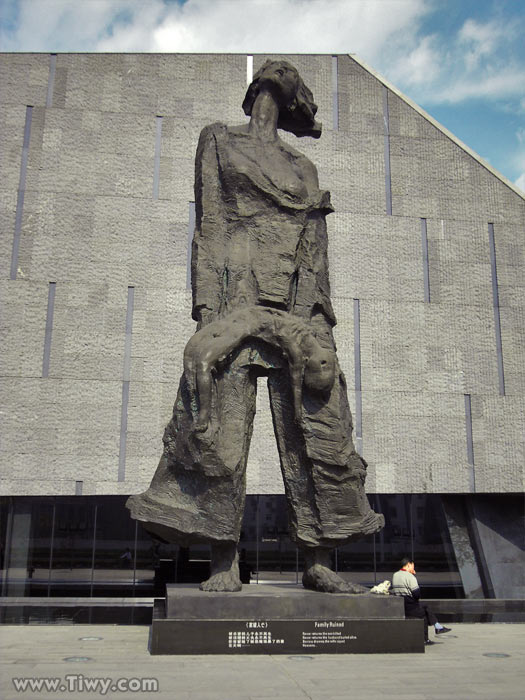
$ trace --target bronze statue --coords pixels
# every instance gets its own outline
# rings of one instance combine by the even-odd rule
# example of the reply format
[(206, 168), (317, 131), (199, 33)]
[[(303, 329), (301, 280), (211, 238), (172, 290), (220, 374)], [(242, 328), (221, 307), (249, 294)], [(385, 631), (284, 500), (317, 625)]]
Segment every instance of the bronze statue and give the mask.
[(331, 592), (361, 592), (366, 589), (344, 581), (329, 568), (331, 549), (382, 529), (384, 517), (371, 511), (364, 489), (366, 463), (354, 449), (345, 380), (337, 361), (332, 329), (336, 322), (330, 299), (325, 216), (332, 211), (329, 193), (319, 189), (316, 167), (308, 159), (278, 137), (279, 127), (300, 136), (321, 136), (312, 95), (293, 66), (284, 61), (267, 61), (254, 77), (242, 105), (250, 123), (232, 128), (218, 122), (204, 128), (198, 142), (195, 169), (196, 224), (192, 252), (193, 317), (199, 327), (185, 350), (185, 368), (171, 420), (164, 433), (164, 451), (150, 488), (143, 494), (131, 497), (127, 502), (133, 516), (161, 538), (184, 545), (207, 542), (212, 546), (211, 577), (200, 586), (206, 591), (235, 591), (240, 589), (237, 552), (245, 493), (245, 469), (252, 430), (258, 376), (267, 376), (272, 414), (288, 506), (291, 537), (305, 553), (304, 587)]

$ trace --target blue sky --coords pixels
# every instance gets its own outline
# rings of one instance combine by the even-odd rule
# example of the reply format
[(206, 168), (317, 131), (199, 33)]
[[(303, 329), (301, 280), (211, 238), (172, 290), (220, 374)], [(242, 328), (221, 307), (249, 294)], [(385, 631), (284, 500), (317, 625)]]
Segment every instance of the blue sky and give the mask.
[(525, 192), (525, 0), (142, 0), (0, 0), (0, 51), (89, 51), (295, 53), (354, 53), (405, 93), (504, 175)]

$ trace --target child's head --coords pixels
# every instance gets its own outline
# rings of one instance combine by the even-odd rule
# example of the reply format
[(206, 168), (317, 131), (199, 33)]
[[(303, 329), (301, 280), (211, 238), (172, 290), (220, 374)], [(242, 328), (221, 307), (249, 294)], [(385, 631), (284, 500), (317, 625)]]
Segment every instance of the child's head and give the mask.
[(320, 348), (312, 352), (306, 363), (304, 373), (304, 383), (306, 387), (312, 390), (322, 392), (327, 392), (332, 388), (335, 377), (335, 367), (334, 352)]

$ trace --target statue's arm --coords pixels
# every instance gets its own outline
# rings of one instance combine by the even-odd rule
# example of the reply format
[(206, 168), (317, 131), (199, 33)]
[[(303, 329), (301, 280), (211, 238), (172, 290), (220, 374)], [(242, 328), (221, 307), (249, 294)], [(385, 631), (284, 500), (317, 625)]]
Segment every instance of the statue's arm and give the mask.
[(314, 239), (317, 253), (313, 258), (313, 269), (315, 276), (320, 304), (327, 319), (332, 326), (336, 324), (335, 314), (331, 302), (331, 296), (329, 276), (328, 249), (328, 242), (327, 229), (325, 215), (320, 212), (315, 212), (310, 219), (308, 226), (309, 230), (307, 234)]
[[(311, 290), (312, 298), (316, 298), (331, 326), (337, 324), (330, 297), (331, 297), (329, 277), (328, 248), (328, 239), (326, 221), (326, 214), (333, 210), (329, 202), (329, 193), (325, 193), (328, 207), (325, 211), (321, 210), (314, 211), (310, 214), (305, 233), (306, 250), (316, 251), (307, 261), (313, 272), (316, 290)], [(314, 164), (304, 156), (301, 162), (301, 168), (305, 184), (309, 192), (318, 194), (319, 190), (318, 172)]]
[(303, 180), (308, 192), (317, 192), (319, 189), (319, 184), (317, 168), (306, 156), (302, 155), (300, 162)]
[(222, 125), (215, 124), (205, 127), (201, 132), (198, 144), (195, 163), (195, 204), (196, 222), (192, 245), (191, 275), (193, 303), (192, 314), (193, 319), (200, 323), (205, 324), (216, 317), (220, 307), (222, 287), (222, 276), (224, 265), (224, 254), (226, 230), (217, 151), (216, 132)]
[(300, 421), (302, 414), (302, 387), (304, 371), (304, 365), (305, 361), (299, 348), (293, 343), (287, 343), (285, 354), (287, 357), (292, 390), (295, 417), (297, 421)]

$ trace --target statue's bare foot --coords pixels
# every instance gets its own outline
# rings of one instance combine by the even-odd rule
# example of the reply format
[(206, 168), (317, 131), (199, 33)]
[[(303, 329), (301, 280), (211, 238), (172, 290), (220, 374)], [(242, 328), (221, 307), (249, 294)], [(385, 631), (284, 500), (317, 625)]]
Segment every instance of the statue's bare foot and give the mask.
[(360, 584), (347, 581), (346, 583), (349, 588), (348, 592), (352, 594), (358, 594), (369, 593), (370, 589)]
[(215, 440), (216, 432), (209, 426), (202, 432), (198, 432), (195, 428), (192, 436), (192, 440), (193, 444), (198, 451), (202, 452), (208, 450), (213, 447)]
[(231, 570), (226, 572), (221, 572), (211, 576), (210, 578), (200, 584), (200, 588), (202, 591), (213, 592), (236, 592), (242, 589), (239, 573)]
[(322, 547), (318, 547), (305, 550), (305, 568), (302, 579), (303, 586), (308, 589), (322, 592), (337, 593), (347, 593), (356, 594), (367, 593), (368, 589), (358, 584), (348, 582), (344, 580), (330, 568), (330, 550)]
[(243, 588), (240, 579), (237, 548), (235, 543), (212, 544), (211, 567), (211, 574), (210, 578), (200, 584), (200, 589), (207, 592), (234, 592), (239, 591)]
[(302, 579), (303, 586), (308, 589), (322, 592), (337, 593), (363, 593), (369, 590), (360, 585), (346, 582), (338, 575), (326, 566), (317, 563), (305, 569)]
[(198, 443), (206, 445), (210, 444), (213, 440), (216, 432), (215, 427), (211, 422), (204, 422), (199, 420), (193, 424), (194, 437), (197, 442)]
[(195, 431), (201, 433), (206, 432), (209, 426), (209, 420), (205, 419), (198, 418), (194, 423), (193, 427)]

